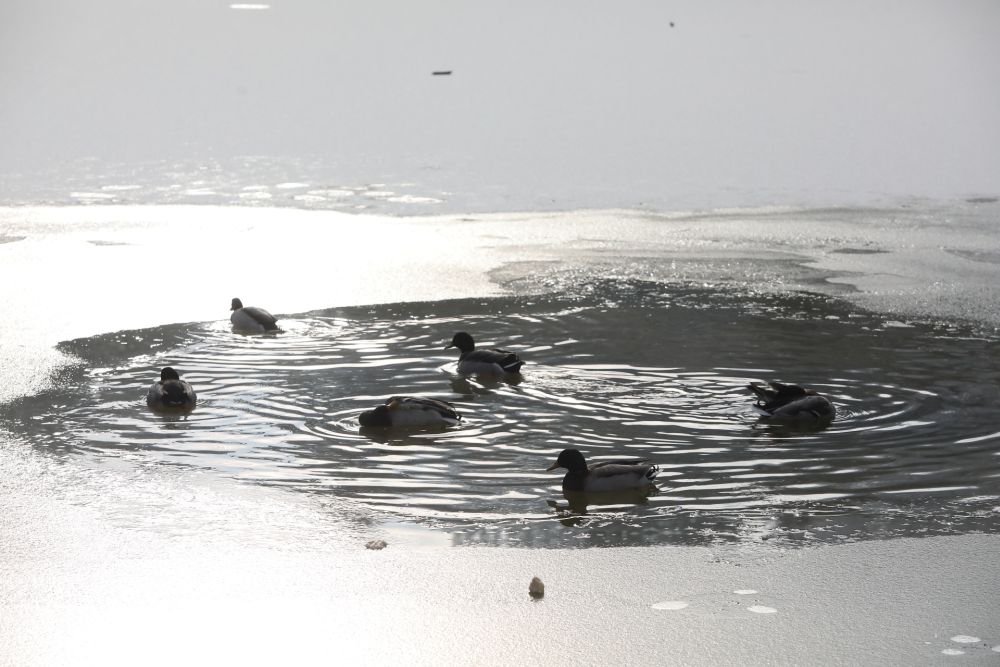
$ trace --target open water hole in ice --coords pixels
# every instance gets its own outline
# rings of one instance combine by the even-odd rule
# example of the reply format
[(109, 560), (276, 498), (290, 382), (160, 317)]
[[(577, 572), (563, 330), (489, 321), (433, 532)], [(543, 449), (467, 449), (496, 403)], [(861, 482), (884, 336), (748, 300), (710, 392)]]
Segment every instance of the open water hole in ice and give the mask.
[[(354, 502), (365, 521), (413, 523), (450, 533), (452, 543), (566, 547), (778, 539), (793, 543), (991, 530), (1000, 526), (1000, 364), (995, 341), (946, 324), (903, 324), (854, 310), (830, 298), (808, 295), (773, 297), (641, 281), (589, 281), (557, 294), (377, 306), (282, 316), (278, 335), (249, 336), (232, 333), (227, 320), (122, 332), (68, 342), (61, 347), (82, 361), (61, 374), (50, 390), (2, 408), (3, 424), (53, 456), (124, 458), (146, 464), (188, 466), (243, 480)], [(561, 475), (544, 471), (562, 448), (578, 447), (590, 460), (644, 458), (660, 466), (658, 494), (567, 499), (560, 490)], [(746, 383), (772, 379), (806, 384), (831, 397), (839, 413), (830, 428), (800, 432), (758, 423)], [(395, 394), (434, 396), (454, 403), (465, 418), (460, 426), (441, 430), (395, 432), (358, 429), (357, 414)], [(455, 350), (443, 350), (457, 330), (470, 331), (482, 346), (500, 345), (520, 353), (528, 362), (519, 377), (495, 379), (457, 375)], [(176, 368), (198, 390), (199, 404), (190, 415), (162, 416), (146, 410), (144, 392), (167, 364)]]

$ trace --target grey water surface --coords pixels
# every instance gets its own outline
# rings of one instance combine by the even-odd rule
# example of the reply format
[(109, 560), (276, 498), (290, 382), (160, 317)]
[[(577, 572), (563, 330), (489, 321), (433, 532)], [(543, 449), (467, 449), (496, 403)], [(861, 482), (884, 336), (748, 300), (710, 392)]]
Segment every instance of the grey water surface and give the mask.
[[(239, 336), (223, 322), (174, 325), (73, 340), (60, 347), (81, 361), (65, 371), (53, 389), (0, 407), (1, 423), (50, 456), (129, 460), (135, 464), (194, 468), (230, 478), (347, 501), (363, 522), (400, 522), (447, 533), (453, 543), (557, 547), (650, 544), (688, 544), (777, 539), (794, 544), (991, 530), (1000, 524), (1000, 426), (996, 419), (1000, 382), (996, 341), (952, 325), (896, 323), (815, 294), (771, 296), (635, 280), (588, 280), (549, 294), (351, 308), (284, 316), (280, 335)], [(544, 472), (562, 448), (577, 447), (592, 460), (635, 457), (660, 466), (659, 492), (649, 497), (565, 499), (558, 474)], [(829, 395), (839, 411), (834, 424), (822, 431), (796, 431), (759, 424), (745, 383), (769, 379), (800, 382)], [(361, 431), (357, 413), (397, 393), (433, 396), (453, 402), (465, 418), (461, 426), (439, 431)], [(480, 342), (516, 349), (528, 361), (520, 378), (492, 379), (457, 376), (454, 355), (443, 350), (456, 330), (469, 330)], [(199, 391), (199, 407), (188, 416), (161, 416), (145, 409), (144, 392), (165, 365), (175, 366)]]

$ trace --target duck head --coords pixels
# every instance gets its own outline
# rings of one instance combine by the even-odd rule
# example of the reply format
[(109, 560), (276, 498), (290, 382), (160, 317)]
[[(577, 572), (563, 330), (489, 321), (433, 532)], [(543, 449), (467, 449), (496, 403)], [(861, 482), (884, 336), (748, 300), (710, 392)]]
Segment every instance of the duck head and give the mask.
[(363, 412), (359, 415), (359, 422), (362, 427), (383, 427), (391, 425), (389, 414), (389, 407), (386, 405), (381, 405), (371, 410)]
[(779, 391), (779, 396), (784, 399), (786, 396), (788, 400), (796, 400), (808, 396), (813, 396), (818, 395), (816, 391), (811, 389), (807, 389), (797, 385), (782, 385)]
[(445, 349), (456, 347), (463, 353), (471, 351), (475, 349), (475, 344), (471, 335), (463, 331), (455, 334), (451, 343)]
[(161, 381), (176, 380), (180, 379), (179, 375), (176, 370), (171, 367), (164, 367), (161, 372)]
[(241, 299), (237, 298), (233, 298), (231, 302), (231, 310), (233, 311), (238, 310), (244, 307)]
[(561, 468), (566, 468), (569, 472), (582, 473), (587, 472), (588, 468), (583, 454), (578, 449), (565, 449), (557, 456), (557, 461), (546, 470), (551, 471)]

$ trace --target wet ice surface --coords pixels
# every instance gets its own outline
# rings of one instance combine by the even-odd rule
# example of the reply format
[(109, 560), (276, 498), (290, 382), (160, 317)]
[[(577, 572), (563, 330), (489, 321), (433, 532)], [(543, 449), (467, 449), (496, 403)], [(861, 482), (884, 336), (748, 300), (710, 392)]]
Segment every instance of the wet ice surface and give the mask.
[(752, 605), (747, 608), (748, 611), (759, 614), (770, 614), (777, 613), (777, 609), (771, 607), (760, 605)]
[[(524, 293), (553, 292), (559, 295), (332, 310), (283, 317), (287, 332), (275, 338), (234, 337), (217, 311), (238, 295), (282, 314), (328, 304), (368, 304), (404, 287), (427, 291), (397, 299), (442, 299), (440, 273), (399, 281), (400, 253), (383, 256), (351, 281), (314, 278), (297, 238), (324, 249), (289, 212), (120, 210), (123, 219), (169, 219), (170, 233), (137, 234), (87, 222), (109, 213), (82, 207), (65, 212), (80, 243), (47, 243), (9, 274), (12, 282), (53, 255), (74, 271), (79, 290), (109, 299), (101, 312), (52, 306), (44, 281), (35, 285), (32, 308), (7, 308), (4, 369), (25, 354), (22, 345), (163, 322), (218, 321), (123, 332), (60, 346), (90, 362), (52, 376), (57, 388), (4, 407), (1, 443), (6, 605), (0, 619), (3, 653), (18, 664), (131, 664), (154, 645), (163, 665), (190, 661), (192, 655), (276, 662), (339, 653), (402, 661), (417, 642), (427, 655), (495, 659), (498, 634), (534, 637), (540, 622), (584, 629), (615, 657), (668, 656), (686, 664), (805, 664), (835, 654), (848, 663), (940, 664), (945, 647), (965, 651), (962, 662), (995, 656), (996, 494), (990, 475), (997, 429), (982, 406), (995, 406), (994, 344), (964, 326), (917, 322), (895, 301), (892, 315), (866, 315), (820, 297), (772, 298), (766, 292), (809, 288), (817, 275), (792, 258), (779, 265), (752, 261), (761, 246), (788, 241), (782, 248), (868, 248), (860, 239), (822, 242), (817, 225), (780, 225), (752, 247), (716, 234), (720, 224), (755, 236), (770, 225), (749, 217), (616, 222), (616, 215), (516, 220), (441, 224), (408, 221), (388, 239), (410, 245), (415, 233), (468, 241), (449, 257), (448, 274), (469, 293), (488, 294), (457, 261), (484, 269), (513, 258), (505, 249), (555, 238), (563, 254), (548, 247), (497, 277), (535, 273)], [(581, 443), (593, 457), (654, 454), (666, 481), (702, 476), (719, 480), (721, 489), (687, 488), (687, 498), (559, 513), (558, 475), (540, 472), (565, 442)], [(412, 437), (436, 449), (360, 437), (348, 416), (399, 389), (452, 398), (468, 415), (467, 434), (497, 442), (473, 451), (455, 431)], [(738, 379), (796, 379), (830, 391), (846, 419), (820, 434), (779, 434), (755, 429)], [(452, 389), (454, 356), (440, 350), (460, 321), (485, 342), (510, 343), (532, 360), (520, 385), (472, 383), (473, 394)], [(223, 213), (249, 228), (280, 216), (282, 232), (257, 241), (289, 264), (265, 276), (229, 275), (212, 243), (186, 249), (188, 229), (218, 228)], [(165, 248), (176, 251), (207, 285), (241, 284), (153, 302), (101, 288), (135, 274)], [(175, 363), (198, 386), (203, 404), (186, 422), (153, 418), (141, 398), (163, 363)], [(586, 660), (593, 648), (574, 634), (510, 648), (524, 662)], [(705, 544), (708, 549), (439, 549), (438, 545), (485, 542), (508, 544)], [(797, 481), (831, 485), (847, 496), (812, 502), (783, 497)], [(52, 231), (28, 224), (11, 232), (25, 240), (3, 244), (10, 255)], [(524, 594), (525, 579), (536, 573), (546, 581), (546, 604), (532, 605)], [(437, 517), (424, 514), (433, 485), (446, 478), (460, 481), (436, 493), (448, 503)], [(897, 244), (890, 253), (829, 253), (831, 257), (905, 260)], [(843, 471), (838, 477), (790, 459), (787, 449)], [(813, 335), (832, 342), (826, 357), (799, 353)], [(503, 479), (484, 481), (471, 459), (495, 463)], [(895, 627), (906, 617), (906, 642), (886, 644), (884, 628)], [(979, 531), (992, 534), (914, 540), (878, 538)], [(778, 473), (741, 489), (732, 475)], [(344, 221), (324, 216), (316, 222), (342, 237)], [(652, 610), (657, 601), (688, 601), (683, 610)], [(957, 632), (984, 639), (983, 646), (950, 642)], [(320, 464), (313, 465), (301, 436), (313, 437)], [(619, 287), (587, 279), (594, 274), (622, 277)], [(462, 489), (485, 489), (484, 497), (459, 502)], [(413, 461), (428, 464), (404, 477), (393, 472)], [(666, 633), (688, 638), (661, 654)], [(783, 548), (856, 540), (820, 550)], [(926, 481), (979, 489), (924, 489)], [(490, 231), (488, 257), (473, 250)], [(380, 552), (363, 548), (375, 538), (390, 544)], [(507, 435), (506, 428), (525, 417), (529, 427)], [(378, 450), (400, 459), (380, 468)], [(777, 614), (754, 614), (748, 606), (770, 606)], [(643, 347), (622, 326), (645, 332)], [(623, 228), (633, 245), (610, 241)], [(459, 622), (470, 629), (463, 640), (451, 631)], [(532, 414), (543, 407), (553, 413), (547, 423)], [(530, 450), (518, 462), (510, 444)], [(946, 243), (972, 246), (960, 233)], [(627, 276), (651, 276), (652, 288)], [(184, 635), (184, 648), (162, 638)], [(877, 577), (858, 579), (877, 563)], [(504, 425), (485, 428), (497, 413)], [(893, 230), (873, 227), (884, 241)], [(702, 402), (713, 387), (719, 401)], [(597, 434), (627, 438), (604, 443)], [(333, 486), (344, 477), (358, 486)]]
[[(778, 613), (776, 608), (759, 604), (748, 603), (744, 606), (742, 601), (729, 599), (720, 592), (702, 592), (692, 596), (690, 600), (664, 600), (651, 605), (652, 609), (660, 611), (679, 611), (684, 610), (688, 613), (699, 615), (711, 615), (716, 617), (723, 615), (731, 618), (735, 617), (735, 613), (749, 612), (760, 615), (766, 615)], [(734, 591), (738, 596), (748, 592)], [(749, 593), (756, 594), (756, 590)]]
[[(451, 301), (318, 312), (282, 318), (283, 333), (273, 336), (236, 336), (225, 321), (130, 331), (74, 341), (61, 348), (85, 362), (61, 375), (55, 389), (2, 408), (5, 427), (23, 434), (40, 452), (100, 461), (127, 460), (131, 465), (178, 466), (346, 503), (357, 525), (404, 523), (447, 536), (451, 543), (568, 547), (647, 544), (704, 544), (774, 540), (798, 544), (996, 529), (1000, 515), (1000, 485), (994, 472), (1000, 444), (995, 418), (999, 375), (994, 342), (948, 326), (899, 325), (816, 296), (769, 297), (627, 280), (586, 282), (552, 295)], [(582, 505), (562, 497), (559, 475), (543, 472), (564, 447), (577, 447), (591, 458), (647, 458), (660, 466), (660, 493), (647, 499)], [(760, 426), (751, 411), (746, 381), (772, 379), (805, 383), (830, 396), (839, 411), (833, 426), (818, 433)], [(431, 433), (360, 432), (357, 413), (395, 394), (422, 394), (454, 402), (465, 418), (461, 427)], [(484, 344), (503, 344), (528, 359), (522, 378), (500, 381), (456, 376), (453, 355), (442, 350), (459, 329), (469, 330)], [(144, 392), (165, 364), (176, 367), (199, 391), (199, 407), (188, 417), (155, 416), (143, 406)]]
[(995, 663), (996, 656), (990, 656), (994, 652), (1000, 652), (1000, 646), (991, 646), (991, 643), (977, 637), (966, 635), (958, 635), (949, 639), (961, 647), (951, 646), (940, 649), (940, 654), (951, 657), (964, 656), (963, 660), (974, 660), (983, 661), (985, 665)]
[(658, 602), (652, 605), (652, 608), (656, 610), (666, 610), (675, 611), (684, 609), (688, 607), (689, 603), (685, 601), (678, 601), (666, 601)]
[[(328, 163), (302, 158), (269, 159), (252, 156), (217, 160), (149, 162), (128, 167), (83, 160), (62, 174), (50, 173), (32, 178), (0, 174), (0, 181), (10, 186), (6, 197), (0, 194), (0, 203), (21, 204), (27, 199), (39, 204), (75, 205), (112, 204), (204, 205), (289, 207), (314, 210), (336, 210), (352, 212), (386, 212), (405, 215), (438, 213), (445, 201), (453, 198), (450, 192), (424, 183), (422, 187), (411, 181), (345, 180), (333, 174)], [(289, 173), (296, 174), (298, 180), (288, 181)], [(17, 196), (10, 196), (15, 189), (19, 191)]]

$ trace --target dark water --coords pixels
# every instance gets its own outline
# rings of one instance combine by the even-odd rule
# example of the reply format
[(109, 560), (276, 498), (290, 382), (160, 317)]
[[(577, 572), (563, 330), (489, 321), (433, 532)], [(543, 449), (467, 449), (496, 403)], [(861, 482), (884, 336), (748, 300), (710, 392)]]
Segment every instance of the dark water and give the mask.
[[(632, 281), (602, 281), (577, 284), (562, 294), (410, 304), (323, 312), (282, 318), (283, 333), (275, 336), (237, 336), (224, 321), (124, 332), (66, 343), (63, 348), (85, 362), (65, 372), (54, 390), (2, 408), (3, 421), (45, 451), (62, 456), (123, 458), (143, 464), (189, 466), (253, 482), (353, 500), (363, 521), (413, 522), (450, 533), (454, 542), (539, 546), (581, 546), (779, 539), (797, 543), (992, 530), (1000, 526), (1000, 369), (995, 342), (946, 325), (896, 323), (818, 296), (766, 297)], [(648, 499), (618, 498), (605, 505), (572, 505), (561, 495), (559, 474), (544, 472), (561, 448), (579, 447), (590, 459), (640, 457), (660, 465), (660, 492)], [(745, 383), (766, 379), (801, 382), (830, 396), (838, 408), (838, 420), (821, 432), (797, 432), (758, 424)], [(424, 394), (454, 402), (466, 418), (462, 426), (441, 432), (360, 434), (356, 414), (394, 394)], [(528, 361), (520, 381), (489, 381), (455, 375), (455, 356), (442, 348), (462, 328), (481, 341), (518, 349)], [(199, 407), (188, 417), (154, 415), (144, 405), (145, 391), (164, 365), (174, 365), (199, 391)]]

